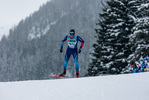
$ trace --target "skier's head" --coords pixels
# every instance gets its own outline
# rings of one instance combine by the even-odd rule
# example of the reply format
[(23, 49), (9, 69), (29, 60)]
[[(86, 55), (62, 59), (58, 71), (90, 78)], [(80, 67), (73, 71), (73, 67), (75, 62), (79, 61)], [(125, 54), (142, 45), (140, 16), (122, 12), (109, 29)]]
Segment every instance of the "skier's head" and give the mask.
[(73, 38), (75, 34), (75, 30), (73, 29), (71, 29), (70, 32), (70, 37)]

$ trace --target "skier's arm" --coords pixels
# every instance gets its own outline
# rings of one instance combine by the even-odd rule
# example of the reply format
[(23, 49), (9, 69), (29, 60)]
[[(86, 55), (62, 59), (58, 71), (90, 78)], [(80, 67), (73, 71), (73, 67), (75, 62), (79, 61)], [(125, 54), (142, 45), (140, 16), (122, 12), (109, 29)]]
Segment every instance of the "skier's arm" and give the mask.
[(84, 40), (80, 37), (78, 35), (78, 41), (82, 42), (81, 43), (80, 50), (81, 50), (84, 44)]
[(61, 42), (61, 50), (63, 47), (63, 45), (66, 40), (67, 40), (67, 35)]

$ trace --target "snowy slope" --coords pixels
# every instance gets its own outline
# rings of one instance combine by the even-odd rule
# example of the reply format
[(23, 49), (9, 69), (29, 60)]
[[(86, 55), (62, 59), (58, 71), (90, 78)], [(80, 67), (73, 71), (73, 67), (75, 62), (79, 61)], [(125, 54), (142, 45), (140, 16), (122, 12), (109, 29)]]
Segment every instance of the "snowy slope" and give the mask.
[(148, 100), (149, 92), (149, 73), (141, 73), (139, 74), (120, 75), (106, 76), (90, 77), (82, 78), (76, 79), (78, 78), (67, 79), (47, 80), (34, 81), (14, 82), (1, 82), (0, 85), (0, 100)]

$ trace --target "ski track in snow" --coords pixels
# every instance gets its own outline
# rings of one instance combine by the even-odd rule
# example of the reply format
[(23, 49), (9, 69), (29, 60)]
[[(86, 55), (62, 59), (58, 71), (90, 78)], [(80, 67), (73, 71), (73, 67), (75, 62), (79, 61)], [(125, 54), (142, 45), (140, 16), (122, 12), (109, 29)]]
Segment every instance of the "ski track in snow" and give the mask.
[(40, 80), (30, 81), (10, 82), (0, 82), (0, 100), (148, 100), (149, 86), (149, 73), (140, 73), (138, 74), (117, 75), (92, 77), (63, 79), (49, 80)]

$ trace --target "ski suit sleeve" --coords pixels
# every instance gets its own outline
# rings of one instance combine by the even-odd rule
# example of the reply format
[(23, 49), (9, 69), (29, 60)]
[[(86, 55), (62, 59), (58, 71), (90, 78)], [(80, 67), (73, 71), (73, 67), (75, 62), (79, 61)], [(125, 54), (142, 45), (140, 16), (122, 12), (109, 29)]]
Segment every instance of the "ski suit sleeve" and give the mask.
[(61, 50), (63, 47), (63, 45), (66, 40), (67, 40), (67, 35), (61, 42)]
[(82, 42), (81, 43), (80, 49), (82, 49), (82, 48), (84, 44), (84, 40), (80, 37), (78, 35), (78, 41)]

